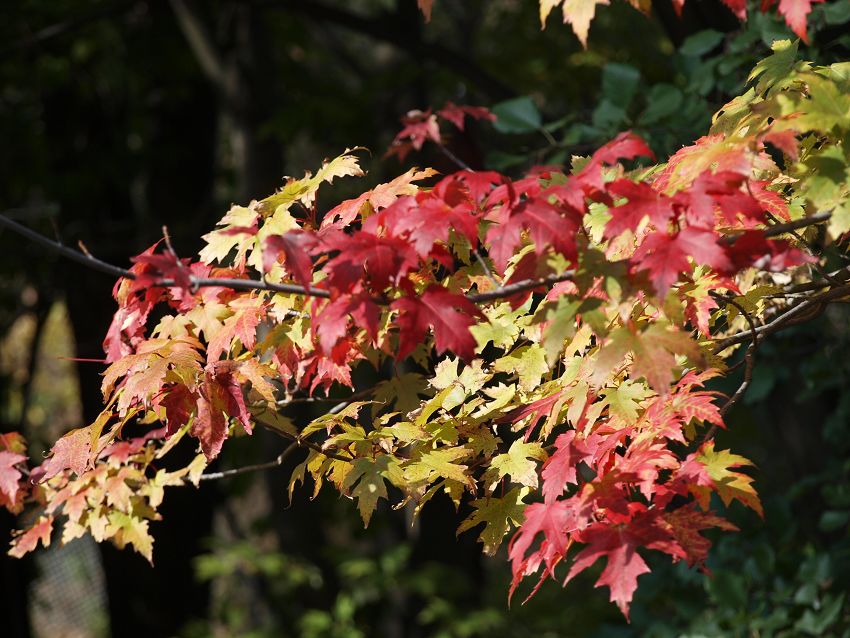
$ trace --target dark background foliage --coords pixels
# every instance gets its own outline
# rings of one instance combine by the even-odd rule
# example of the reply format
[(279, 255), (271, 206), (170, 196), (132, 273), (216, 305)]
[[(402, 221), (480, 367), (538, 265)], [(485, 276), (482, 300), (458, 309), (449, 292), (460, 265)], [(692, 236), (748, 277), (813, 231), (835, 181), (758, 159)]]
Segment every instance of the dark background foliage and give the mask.
[[(775, 17), (756, 14), (743, 28), (719, 1), (690, 0), (680, 20), (669, 2), (656, 1), (652, 17), (642, 17), (623, 1), (599, 10), (586, 51), (555, 18), (540, 32), (536, 2), (518, 0), (437, 1), (432, 24), (424, 25), (413, 0), (223, 0), (211, 2), (131, 0), (13, 0), (0, 5), (0, 173), (3, 210), (19, 221), (73, 245), (80, 240), (97, 256), (121, 265), (159, 238), (166, 224), (179, 251), (189, 256), (230, 203), (265, 196), (281, 184), (283, 174), (298, 175), (351, 146), (366, 146), (368, 178), (340, 183), (332, 192), (339, 200), (407, 168), (382, 157), (406, 110), (456, 103), (494, 106), (504, 121), (453, 133), (449, 147), (472, 166), (518, 171), (535, 163), (568, 163), (628, 127), (643, 134), (662, 158), (706, 132), (713, 112), (743, 87), (750, 68), (786, 30)], [(528, 605), (506, 609), (507, 567), (503, 556), (486, 560), (470, 534), (454, 538), (458, 518), (450, 503), (435, 501), (415, 523), (407, 511), (381, 511), (365, 532), (351, 504), (327, 492), (311, 503), (303, 490), (289, 507), (286, 469), (168, 495), (157, 525), (154, 568), (137, 555), (107, 547), (46, 552), (19, 562), (2, 558), (4, 636), (241, 636), (743, 636), (850, 635), (847, 603), (850, 417), (847, 312), (832, 310), (817, 322), (762, 347), (753, 387), (719, 440), (757, 461), (757, 483), (766, 503), (766, 520), (732, 510), (743, 533), (721, 537), (712, 560), (713, 578), (660, 563), (643, 579), (627, 626), (588, 576), (562, 590), (550, 582)], [(0, 240), (0, 430), (24, 430), (37, 456), (65, 430), (91, 420), (100, 408), (100, 374), (101, 343), (114, 308), (110, 280), (2, 233)], [(850, 4), (837, 2), (817, 7), (810, 20), (813, 43), (803, 54), (822, 63), (849, 58)], [(259, 434), (231, 445), (219, 463), (223, 467), (274, 457), (277, 443)], [(443, 156), (427, 148), (407, 161), (453, 171)], [(90, 611), (88, 616), (62, 616), (62, 596)], [(75, 560), (86, 566), (58, 582), (55, 574)], [(1, 515), (2, 538), (16, 525), (12, 516)], [(525, 117), (526, 124), (507, 125), (510, 115)]]

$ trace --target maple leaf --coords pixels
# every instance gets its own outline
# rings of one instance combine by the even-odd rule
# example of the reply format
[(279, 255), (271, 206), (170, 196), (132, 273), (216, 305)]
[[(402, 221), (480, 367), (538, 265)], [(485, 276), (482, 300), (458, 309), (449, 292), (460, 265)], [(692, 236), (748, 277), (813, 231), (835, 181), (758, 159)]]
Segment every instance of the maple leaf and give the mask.
[(616, 604), (628, 620), (629, 606), (637, 586), (637, 578), (651, 570), (637, 551), (641, 547), (662, 551), (676, 558), (686, 558), (686, 553), (667, 529), (657, 523), (661, 513), (654, 511), (647, 511), (644, 505), (632, 502), (629, 506), (630, 519), (621, 524), (594, 523), (577, 534), (577, 539), (588, 544), (576, 555), (564, 584), (602, 558), (606, 558), (606, 566), (596, 582), (596, 587), (607, 586), (610, 591), (610, 600)]
[(429, 109), (425, 111), (415, 110), (410, 110), (402, 120), (403, 128), (394, 138), (386, 156), (396, 155), (402, 162), (411, 149), (416, 151), (420, 150), (426, 141), (430, 140), (439, 145), (442, 141), (437, 116)]
[(595, 369), (592, 379), (595, 383), (607, 378), (613, 368), (620, 365), (628, 352), (633, 353), (632, 378), (644, 376), (651, 388), (661, 395), (667, 395), (670, 391), (675, 363), (674, 353), (687, 355), (691, 360), (697, 361), (701, 359), (697, 344), (685, 333), (676, 329), (669, 329), (655, 322), (642, 332), (634, 331), (624, 326), (613, 331), (610, 336), (610, 342), (601, 348), (597, 357)]
[(458, 534), (484, 523), (485, 527), (479, 534), (478, 539), (483, 545), (484, 553), (491, 556), (495, 554), (505, 536), (510, 530), (511, 524), (518, 527), (524, 520), (524, 510), (526, 506), (522, 499), (528, 494), (529, 490), (523, 487), (515, 487), (501, 497), (493, 496), (474, 500), (469, 504), (475, 508), (474, 512), (461, 523), (457, 530)]
[(380, 309), (371, 298), (365, 295), (355, 295), (348, 297), (342, 296), (328, 302), (316, 316), (315, 327), (320, 346), (325, 354), (331, 354), (335, 345), (347, 334), (350, 317), (356, 325), (365, 329), (373, 340), (377, 340)]
[(628, 198), (628, 202), (609, 209), (611, 217), (605, 226), (603, 233), (604, 237), (610, 239), (620, 235), (627, 229), (635, 232), (642, 220), (648, 217), (649, 221), (660, 231), (666, 230), (667, 222), (674, 218), (674, 199), (665, 196), (643, 182), (636, 183), (626, 179), (620, 179), (608, 185), (608, 190), (616, 196)]
[[(508, 556), (511, 561), (513, 577), (509, 592), (509, 600), (524, 577), (535, 572), (542, 566), (544, 567), (538, 587), (546, 577), (552, 575), (555, 567), (565, 556), (571, 544), (568, 534), (576, 528), (576, 523), (573, 506), (569, 501), (557, 500), (546, 503), (534, 503), (526, 507), (524, 513), (525, 519), (508, 544)], [(537, 549), (529, 553), (539, 534), (543, 537)], [(526, 600), (536, 593), (534, 589)]]
[(692, 268), (689, 258), (693, 258), (697, 264), (703, 264), (722, 271), (728, 271), (732, 265), (725, 250), (717, 242), (717, 235), (712, 231), (694, 227), (687, 227), (672, 235), (659, 231), (651, 234), (644, 240), (635, 252), (632, 259), (638, 270), (648, 271), (656, 293), (662, 300), (671, 285), (678, 280), (680, 274), (690, 272)]
[(533, 417), (529, 421), (526, 427), (527, 431), (526, 437), (527, 439), (536, 426), (540, 419), (548, 417), (563, 393), (564, 392), (560, 390), (550, 395), (514, 409), (509, 412), (495, 421), (497, 424), (506, 423), (517, 423), (529, 416)]
[(399, 341), (398, 358), (403, 359), (415, 349), (417, 345), (423, 341), (429, 327), (433, 327), (436, 349), (439, 354), (449, 350), (468, 362), (475, 354), (476, 342), (470, 331), (470, 327), (475, 323), (473, 317), (480, 317), (480, 312), (475, 305), (463, 296), (452, 293), (440, 286), (432, 285), (417, 297), (403, 297), (392, 302), (391, 307), (401, 313), (396, 322), (399, 329)]
[(693, 281), (684, 283), (677, 288), (677, 295), (685, 300), (685, 315), (689, 320), (703, 335), (710, 336), (710, 327), (709, 322), (712, 310), (718, 308), (718, 304), (711, 292), (723, 289), (728, 290), (734, 287), (733, 283), (722, 280), (704, 268), (698, 267), (694, 272)]
[(207, 362), (217, 362), (223, 352), (226, 356), (230, 352), (234, 339), (239, 339), (244, 350), (251, 351), (256, 343), (256, 330), (266, 311), (261, 298), (246, 296), (231, 302), (230, 306), (235, 312), (232, 316), (225, 320), (223, 326), (210, 341), (207, 347)]
[(48, 515), (42, 515), (35, 524), (23, 532), (18, 532), (12, 542), (12, 546), (8, 553), (11, 557), (20, 558), (27, 553), (34, 550), (40, 541), (44, 547), (48, 547), (50, 544), (54, 518)]
[(655, 178), (654, 187), (662, 193), (670, 194), (688, 187), (704, 172), (716, 169), (728, 171), (742, 175), (749, 175), (753, 167), (754, 159), (746, 144), (728, 138), (721, 134), (702, 136), (694, 144), (682, 148), (669, 159), (666, 168)]
[(22, 474), (20, 470), (14, 466), (25, 461), (27, 457), (22, 454), (11, 452), (3, 449), (0, 453), (0, 497), (4, 497), (5, 501), (9, 503), (15, 503), (20, 489), (20, 481)]
[(613, 388), (606, 388), (600, 393), (605, 397), (603, 404), (608, 406), (611, 415), (617, 417), (627, 424), (634, 423), (637, 418), (641, 401), (651, 394), (642, 384), (636, 383), (630, 380), (624, 380), (620, 384)]
[[(450, 204), (442, 198), (447, 180), (443, 180), (427, 196), (416, 199), (409, 197), (399, 199), (379, 215), (371, 217), (364, 225), (364, 229), (375, 232), (375, 225), (380, 222), (391, 228), (394, 235), (408, 238), (417, 253), (423, 257), (431, 256), (435, 241), (447, 242), (450, 229), (454, 229), (466, 238), (474, 249), (477, 245), (479, 219), (474, 213), (471, 202), (465, 201)], [(460, 183), (451, 178), (448, 183), (459, 187)]]
[(708, 571), (704, 566), (711, 544), (709, 540), (700, 534), (701, 531), (712, 528), (718, 528), (727, 531), (738, 531), (737, 527), (721, 517), (709, 512), (701, 512), (696, 507), (685, 506), (663, 514), (664, 518), (677, 542), (685, 552), (685, 558), (689, 566), (698, 566), (704, 571)]
[(55, 442), (51, 450), (52, 454), (38, 469), (37, 476), (32, 480), (46, 481), (64, 470), (69, 469), (79, 476), (87, 470), (91, 462), (92, 450), (92, 439), (91, 426), (75, 429), (69, 432)]
[(544, 465), (541, 474), (543, 481), (542, 492), (545, 502), (549, 503), (562, 495), (568, 484), (577, 484), (577, 467), (581, 462), (589, 463), (593, 458), (598, 444), (597, 440), (586, 440), (576, 439), (576, 430), (570, 430), (559, 435), (554, 442), (555, 450)]
[[(227, 434), (229, 416), (236, 417), (250, 435), (252, 428), (252, 422), (243, 398), (241, 386), (233, 374), (225, 369), (217, 370), (213, 368), (205, 371), (203, 383), (199, 385), (198, 392), (182, 396), (178, 393), (174, 398), (175, 403), (181, 399), (185, 400), (191, 397), (195, 402), (195, 415), (189, 434), (198, 438), (207, 461), (212, 461), (219, 454)], [(178, 421), (185, 416), (186, 404), (177, 404), (175, 417)]]
[(108, 526), (106, 534), (116, 545), (120, 549), (129, 544), (140, 554), (147, 559), (149, 563), (153, 564), (152, 550), (153, 540), (148, 531), (148, 521), (142, 519), (137, 516), (118, 511), (111, 511), (108, 516)]
[(311, 286), (313, 265), (309, 253), (310, 249), (315, 245), (315, 238), (310, 234), (303, 231), (290, 231), (282, 235), (273, 235), (266, 238), (263, 256), (263, 267), (266, 272), (270, 271), (279, 258), (282, 252), (285, 256), (285, 264), (288, 270), (296, 281), (309, 291)]
[(460, 447), (446, 447), (424, 452), (419, 459), (411, 463), (405, 468), (404, 475), (407, 480), (415, 483), (424, 481), (431, 482), (441, 477), (463, 484), (469, 484), (472, 480), (467, 474), (468, 466), (453, 462), (468, 456), (470, 450)]
[(492, 121), (496, 121), (496, 117), (488, 108), (465, 105), (459, 106), (450, 101), (445, 104), (443, 108), (437, 111), (437, 115), (449, 121), (460, 130), (464, 131), (464, 123), (465, 117), (470, 117), (474, 119), (482, 119)]
[(540, 15), (541, 23), (545, 28), (545, 23), (549, 14), (554, 7), (561, 5), (564, 23), (569, 23), (585, 49), (590, 25), (594, 17), (597, 5), (608, 5), (610, 0), (540, 0)]
[(224, 228), (216, 229), (202, 236), (206, 243), (205, 247), (200, 251), (199, 256), (202, 263), (211, 264), (214, 260), (222, 264), (233, 249), (237, 250), (233, 261), (238, 269), (244, 266), (248, 249), (253, 245), (258, 223), (259, 214), (255, 207), (232, 206), (228, 213), (216, 224)]
[(281, 190), (259, 202), (258, 208), (265, 212), (274, 212), (280, 207), (287, 208), (295, 202), (301, 202), (304, 206), (309, 207), (315, 202), (316, 194), (322, 183), (332, 183), (335, 178), (350, 176), (363, 176), (364, 172), (359, 165), (359, 159), (351, 152), (364, 149), (355, 148), (346, 150), (336, 158), (325, 161), (320, 169), (313, 175), (308, 171), (302, 179), (289, 178)]
[(329, 211), (322, 220), (320, 234), (327, 229), (341, 229), (350, 224), (361, 215), (365, 216), (370, 205), (374, 211), (390, 206), (397, 198), (408, 195), (415, 195), (420, 188), (412, 182), (428, 178), (438, 173), (429, 167), (421, 171), (415, 168), (411, 169), (387, 183), (379, 185), (356, 198), (346, 200)]
[(341, 486), (342, 490), (348, 492), (358, 500), (358, 507), (365, 527), (368, 527), (369, 522), (380, 498), (387, 499), (387, 493), (383, 475), (388, 471), (390, 456), (380, 456), (375, 459), (360, 458), (355, 460), (350, 471), (346, 476)]
[(538, 484), (537, 469), (537, 462), (546, 460), (547, 455), (539, 443), (527, 443), (520, 440), (515, 440), (507, 452), (494, 456), (490, 463), (490, 467), (484, 475), (482, 479), (490, 492), (497, 482), (503, 478), (509, 476), (513, 482), (536, 490)]
[[(812, 9), (812, 4), (825, 1), (823, 0), (778, 0), (779, 4), (778, 10), (794, 33), (804, 42), (808, 45), (807, 28), (807, 17)], [(762, 0), (762, 11), (776, 4), (777, 0)]]
[(335, 292), (351, 293), (358, 283), (362, 281), (365, 272), (374, 291), (382, 291), (392, 284), (397, 285), (402, 278), (419, 264), (419, 257), (409, 242), (394, 236), (378, 235), (372, 232), (357, 231), (351, 235), (339, 232), (326, 236), (322, 242), (327, 249), (340, 251), (337, 255), (330, 260), (324, 269), (328, 276), (327, 281), (329, 289)]
[[(713, 441), (707, 441), (696, 454), (695, 460), (704, 466), (707, 473), (713, 482), (713, 487), (725, 505), (729, 505), (733, 500), (737, 500), (763, 517), (763, 510), (756, 492), (752, 485), (754, 479), (739, 472), (732, 471), (732, 468), (751, 466), (752, 462), (741, 456), (733, 454), (729, 451), (715, 451)], [(703, 509), (708, 509), (709, 490), (699, 486), (692, 487)]]

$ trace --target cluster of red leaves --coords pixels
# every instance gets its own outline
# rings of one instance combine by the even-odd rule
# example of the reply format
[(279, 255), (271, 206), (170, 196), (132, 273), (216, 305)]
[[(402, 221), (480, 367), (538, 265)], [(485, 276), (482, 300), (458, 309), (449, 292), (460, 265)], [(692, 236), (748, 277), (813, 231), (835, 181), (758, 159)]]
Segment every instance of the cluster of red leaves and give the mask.
[[(653, 182), (630, 180), (620, 163), (652, 154), (641, 138), (626, 132), (598, 150), (567, 177), (540, 168), (517, 180), (495, 172), (462, 171), (443, 177), (429, 189), (410, 189), (411, 181), (432, 176), (432, 172), (411, 173), (333, 208), (319, 224), (297, 223), (292, 231), (262, 236), (262, 224), (274, 214), (259, 204), (240, 211), (242, 222), (220, 233), (239, 238), (230, 270), (184, 260), (154, 246), (134, 259), (132, 274), (114, 287), (119, 308), (104, 344), (110, 365), (102, 389), (121, 418), (151, 409), (166, 422), (165, 438), (188, 426), (208, 459), (215, 459), (234, 424), (251, 433), (252, 421), (244, 395), (249, 390), (271, 404), (280, 390), (311, 392), (335, 383), (351, 386), (351, 365), (374, 349), (401, 360), (432, 338), (435, 349), (469, 361), (479, 353), (471, 327), (484, 318), (475, 300), (500, 286), (515, 309), (544, 286), (533, 285), (543, 278), (564, 275), (563, 267), (590, 275), (591, 285), (563, 282), (548, 291), (545, 301), (556, 304), (562, 296), (607, 300), (597, 275), (618, 270), (635, 298), (663, 300), (671, 289), (680, 297), (697, 329), (708, 333), (708, 301), (694, 307), (689, 287), (699, 266), (702, 286), (734, 288), (731, 277), (744, 268), (783, 269), (807, 258), (786, 242), (763, 237), (766, 212), (788, 217), (781, 199), (749, 176), (753, 167), (734, 155), (712, 155), (720, 170), (693, 170), (685, 184), (680, 173), (694, 150), (684, 149)], [(693, 419), (723, 426), (712, 394), (698, 389), (705, 379), (690, 372), (670, 390), (675, 353), (692, 354), (695, 346), (681, 330), (625, 326), (598, 335), (603, 382), (589, 386), (577, 405), (597, 405), (611, 370), (632, 352), (631, 378), (645, 378), (652, 392), (632, 423), (611, 416), (591, 422), (583, 413), (570, 420), (574, 428), (560, 434), (542, 471), (542, 502), (531, 505), (510, 547), (515, 589), (523, 577), (541, 571), (541, 581), (551, 575), (573, 545), (584, 545), (572, 561), (567, 581), (602, 557), (608, 562), (597, 584), (610, 586), (612, 598), (626, 614), (639, 575), (648, 569), (637, 549), (657, 550), (701, 566), (709, 546), (699, 530), (730, 525), (706, 510), (710, 492), (759, 508), (746, 476), (730, 470), (744, 460), (715, 450), (710, 443), (682, 461), (668, 445), (685, 442), (683, 430)], [(282, 273), (311, 298), (305, 337), (258, 341), (258, 328), (286, 317), (268, 295), (208, 284), (222, 278), (256, 279), (250, 268)], [(84, 476), (103, 452), (101, 430), (84, 429), (59, 441), (36, 478), (44, 481), (66, 470)], [(505, 413), (498, 421), (531, 432), (562, 405), (560, 391)], [(191, 316), (192, 332), (181, 338), (146, 337), (146, 322), (157, 305), (175, 312), (172, 323)], [(594, 269), (587, 219), (593, 205), (605, 205), (609, 218), (600, 231), (610, 258), (601, 271)], [(0, 450), (0, 497), (15, 502), (21, 455)], [(482, 275), (455, 277), (469, 262), (460, 257), (472, 253), (490, 261), (501, 285)], [(670, 509), (688, 496), (690, 504)], [(247, 257), (250, 245), (261, 257)]]
[[(596, 584), (610, 587), (610, 597), (626, 615), (640, 575), (650, 571), (637, 549), (655, 550), (703, 568), (710, 544), (699, 532), (712, 527), (735, 529), (730, 523), (707, 511), (709, 493), (718, 492), (726, 503), (735, 498), (762, 513), (756, 497), (749, 485), (750, 478), (729, 469), (745, 462), (743, 458), (715, 452), (711, 441), (682, 461), (668, 447), (671, 442), (685, 444), (684, 427), (694, 419), (720, 427), (724, 426), (712, 392), (698, 390), (708, 376), (689, 372), (675, 386), (669, 396), (656, 396), (636, 423), (624, 427), (616, 422), (584, 433), (591, 424), (582, 416), (574, 429), (559, 435), (554, 444), (555, 450), (542, 468), (542, 502), (526, 507), (526, 519), (509, 544), (513, 573), (511, 595), (525, 576), (542, 572), (531, 597), (547, 577), (555, 578), (555, 567), (567, 558), (568, 550), (575, 544), (585, 545), (572, 560), (565, 583), (604, 557), (608, 561)], [(698, 504), (685, 504), (670, 510), (671, 501), (676, 497), (696, 496)], [(589, 480), (580, 477), (580, 466), (594, 476)], [(537, 416), (547, 417), (552, 405)]]

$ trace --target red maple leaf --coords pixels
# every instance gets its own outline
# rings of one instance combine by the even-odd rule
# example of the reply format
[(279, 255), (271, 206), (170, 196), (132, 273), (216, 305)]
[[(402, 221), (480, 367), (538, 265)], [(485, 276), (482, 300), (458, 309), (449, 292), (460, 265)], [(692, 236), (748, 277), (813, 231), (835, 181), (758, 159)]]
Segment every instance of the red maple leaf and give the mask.
[(629, 503), (629, 519), (613, 525), (608, 522), (595, 523), (576, 533), (576, 540), (588, 544), (576, 556), (564, 584), (602, 558), (606, 558), (606, 565), (596, 583), (596, 587), (607, 586), (610, 590), (610, 601), (616, 603), (628, 620), (629, 606), (637, 586), (637, 577), (651, 570), (637, 551), (640, 547), (664, 552), (678, 559), (686, 558), (687, 554), (663, 523), (662, 514), (656, 510), (648, 510), (642, 503)]
[(638, 270), (647, 270), (658, 297), (663, 299), (670, 286), (679, 279), (679, 274), (693, 270), (687, 257), (693, 257), (697, 264), (704, 264), (719, 270), (726, 270), (731, 267), (731, 263), (724, 250), (716, 241), (717, 237), (713, 231), (692, 227), (688, 227), (673, 235), (658, 231), (649, 235), (636, 250), (632, 258)]
[(44, 547), (49, 546), (53, 527), (53, 516), (41, 516), (37, 522), (30, 528), (16, 536), (12, 542), (12, 548), (8, 551), (9, 555), (20, 559), (24, 554), (34, 550), (40, 541)]
[(396, 322), (399, 329), (399, 341), (398, 358), (403, 359), (415, 349), (424, 339), (429, 327), (433, 327), (436, 348), (439, 353), (450, 351), (467, 361), (475, 357), (476, 343), (468, 328), (474, 323), (473, 317), (480, 316), (480, 312), (474, 304), (464, 297), (450, 292), (441, 286), (432, 285), (419, 295), (403, 297), (392, 302), (392, 308), (401, 312)]
[(548, 417), (552, 410), (554, 405), (561, 396), (562, 391), (558, 391), (553, 394), (514, 409), (496, 420), (495, 423), (499, 424), (508, 423), (517, 423), (528, 416), (532, 417), (527, 426), (526, 440), (536, 426), (540, 419)]
[(313, 235), (304, 231), (290, 231), (282, 235), (269, 236), (266, 240), (263, 255), (263, 266), (265, 271), (269, 271), (275, 263), (279, 260), (281, 253), (285, 256), (285, 266), (296, 281), (309, 291), (312, 280), (312, 274), (313, 264), (309, 254), (316, 244), (316, 240)]
[(582, 462), (589, 463), (593, 460), (599, 441), (595, 438), (584, 440), (575, 440), (575, 430), (570, 430), (558, 436), (554, 443), (556, 450), (546, 461), (543, 467), (541, 475), (543, 480), (542, 491), (544, 501), (548, 503), (562, 495), (567, 484), (577, 484), (577, 465)]
[(15, 503), (19, 492), (22, 472), (15, 466), (25, 461), (27, 457), (24, 455), (4, 450), (0, 452), (0, 496), (5, 497), (6, 502), (11, 503)]
[(707, 573), (708, 571), (704, 564), (712, 543), (698, 532), (712, 528), (717, 528), (729, 531), (738, 531), (737, 527), (725, 519), (710, 512), (702, 512), (695, 506), (685, 506), (664, 514), (664, 518), (677, 542), (685, 552), (685, 559), (689, 566), (697, 566)]
[(404, 159), (411, 150), (420, 150), (426, 141), (430, 140), (438, 144), (442, 143), (437, 117), (429, 109), (425, 111), (411, 110), (402, 120), (404, 127), (395, 137), (386, 156), (396, 155), (400, 161), (404, 161)]
[(69, 469), (79, 476), (87, 470), (91, 461), (91, 436), (90, 431), (88, 427), (73, 430), (55, 442), (51, 450), (52, 455), (33, 472), (31, 479), (35, 482), (40, 482), (51, 478), (64, 470)]
[(339, 231), (330, 234), (322, 240), (324, 249), (340, 251), (325, 265), (324, 270), (328, 275), (327, 280), (328, 288), (335, 294), (348, 294), (355, 292), (366, 276), (373, 291), (382, 292), (391, 285), (397, 285), (406, 274), (418, 266), (419, 256), (408, 241), (393, 236), (379, 235), (364, 230), (357, 231), (350, 235)]
[(362, 295), (342, 296), (328, 302), (315, 317), (314, 327), (319, 338), (320, 347), (326, 355), (330, 355), (337, 343), (348, 332), (349, 318), (353, 320), (356, 326), (365, 328), (374, 342), (377, 338), (380, 315), (380, 309), (369, 296)]
[[(530, 504), (525, 509), (525, 520), (511, 539), (508, 546), (508, 555), (512, 565), (513, 577), (509, 592), (509, 599), (525, 576), (535, 573), (542, 565), (544, 568), (539, 581), (526, 600), (533, 596), (546, 577), (553, 575), (554, 569), (567, 553), (571, 543), (568, 534), (570, 530), (576, 529), (573, 505), (568, 501), (556, 500), (551, 502)], [(543, 537), (539, 546), (535, 551), (527, 553), (541, 533)]]
[(130, 259), (137, 265), (134, 271), (136, 277), (131, 287), (133, 291), (153, 286), (165, 279), (173, 280), (173, 285), (186, 293), (191, 290), (192, 285), (189, 267), (190, 260), (186, 258), (180, 259), (173, 253), (169, 251), (162, 253), (153, 253), (150, 249)]
[(244, 303), (230, 306), (236, 310), (235, 314), (225, 320), (223, 326), (210, 341), (207, 348), (207, 360), (211, 363), (216, 362), (223, 352), (226, 356), (230, 351), (233, 341), (238, 338), (244, 349), (250, 351), (256, 343), (256, 329), (266, 312), (265, 308), (260, 300), (250, 297), (244, 297)]
[[(779, 5), (778, 10), (794, 33), (804, 42), (808, 44), (807, 25), (807, 17), (812, 9), (812, 4), (825, 1), (823, 0), (779, 0)], [(762, 0), (762, 11), (776, 4), (777, 0)]]
[(492, 121), (496, 121), (496, 116), (488, 109), (483, 107), (463, 105), (459, 106), (448, 100), (443, 108), (437, 111), (437, 115), (447, 120), (456, 126), (459, 130), (464, 131), (464, 120), (466, 116), (476, 119), (482, 119)]
[(217, 457), (227, 436), (228, 424), (228, 416), (235, 416), (249, 434), (252, 430), (252, 422), (243, 398), (241, 386), (232, 374), (227, 371), (218, 371), (213, 367), (205, 372), (204, 381), (199, 386), (199, 393), (195, 395), (197, 411), (189, 434), (199, 439), (202, 450), (209, 461)]
[(610, 209), (611, 218), (605, 225), (603, 236), (610, 239), (618, 236), (627, 229), (634, 232), (643, 219), (648, 217), (650, 222), (658, 229), (662, 231), (666, 230), (667, 224), (673, 217), (675, 213), (674, 207), (676, 200), (660, 193), (644, 182), (633, 182), (627, 179), (620, 179), (608, 185), (608, 191), (619, 197), (626, 197), (628, 202)]

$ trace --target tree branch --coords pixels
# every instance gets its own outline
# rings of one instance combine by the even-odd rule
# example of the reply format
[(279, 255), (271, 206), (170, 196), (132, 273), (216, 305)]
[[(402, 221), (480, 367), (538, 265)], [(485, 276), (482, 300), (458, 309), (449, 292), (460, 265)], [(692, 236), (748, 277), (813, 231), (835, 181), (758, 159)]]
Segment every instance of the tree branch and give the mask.
[[(805, 320), (805, 310), (816, 311), (818, 307), (836, 299), (850, 295), (850, 284), (845, 284), (812, 296), (793, 306), (788, 310), (766, 324), (756, 327), (755, 332), (760, 340), (764, 337), (791, 325), (795, 325)], [(722, 339), (717, 342), (713, 350), (713, 354), (718, 354), (727, 348), (744, 342), (751, 338), (753, 332), (749, 330)]]
[(136, 278), (131, 272), (98, 259), (89, 254), (68, 247), (20, 224), (4, 214), (0, 214), (0, 226), (8, 229), (24, 237), (37, 244), (47, 248), (53, 252), (73, 261), (80, 263), (94, 270), (117, 277)]
[[(768, 226), (766, 229), (762, 229), (764, 237), (771, 237), (783, 234), (801, 228), (825, 222), (831, 218), (832, 214), (829, 212), (821, 212), (801, 219), (790, 222)], [(744, 232), (738, 232), (722, 237), (717, 243), (728, 245), (732, 244), (743, 236)]]
[(204, 473), (199, 477), (198, 481), (205, 481), (218, 480), (244, 474), (270, 469), (281, 466), (285, 461), (299, 446), (294, 441), (283, 450), (274, 460), (264, 463), (250, 465), (232, 469), (216, 472)]
[(171, 5), (179, 26), (203, 72), (214, 86), (223, 94), (227, 95), (230, 91), (226, 69), (212, 38), (197, 11), (183, 0), (170, 0)]

